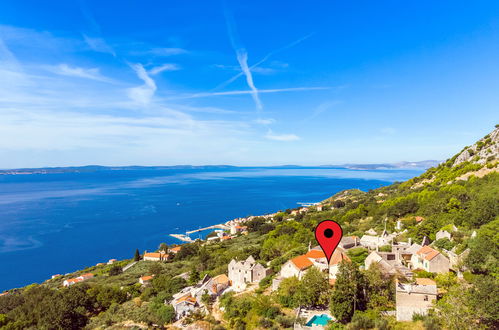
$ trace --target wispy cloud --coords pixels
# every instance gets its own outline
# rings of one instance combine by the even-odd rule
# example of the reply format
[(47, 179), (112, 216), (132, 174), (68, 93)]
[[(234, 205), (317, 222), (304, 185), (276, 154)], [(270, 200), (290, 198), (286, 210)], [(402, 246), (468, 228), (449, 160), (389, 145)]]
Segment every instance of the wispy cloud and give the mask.
[(144, 81), (144, 84), (140, 86), (131, 88), (128, 89), (128, 96), (134, 101), (141, 104), (145, 105), (149, 104), (157, 88), (155, 81), (150, 77), (142, 65), (143, 64), (130, 64), (131, 67), (135, 72), (140, 79)]
[(86, 43), (93, 51), (110, 54), (116, 57), (116, 54), (113, 48), (107, 44), (107, 43), (103, 38), (97, 37), (91, 37), (83, 33), (83, 37)]
[(149, 71), (150, 74), (155, 75), (165, 71), (173, 71), (180, 70), (180, 66), (176, 64), (172, 63), (167, 63), (162, 65), (154, 67), (151, 69)]
[[(268, 75), (277, 73), (278, 71), (277, 69), (269, 67), (250, 67), (251, 72), (264, 75)], [(242, 73), (240, 66), (230, 65), (217, 64), (213, 67), (218, 68), (224, 70), (237, 71)]]
[[(198, 93), (194, 94), (176, 96), (169, 99), (181, 99), (202, 98), (207, 97), (222, 96), (241, 95), (252, 94), (254, 91), (242, 90), (237, 91), (215, 92)], [(324, 90), (331, 89), (328, 87), (298, 87), (294, 88), (269, 89), (263, 89), (259, 90), (259, 93), (273, 93), (290, 92), (305, 91), (320, 90)]]
[(259, 97), (258, 90), (254, 83), (252, 74), (247, 62), (248, 62), (248, 54), (246, 50), (242, 44), (239, 40), (238, 34), (236, 28), (235, 21), (230, 13), (226, 8), (225, 15), (228, 32), (232, 47), (236, 53), (236, 56), (240, 66), (243, 74), (245, 75), (247, 84), (251, 91), (251, 95), (255, 103), (256, 108), (259, 113), (263, 109), (264, 108)]
[(313, 112), (309, 119), (312, 119), (318, 116), (323, 113), (328, 111), (334, 107), (335, 106), (341, 103), (341, 102), (337, 100), (332, 100), (334, 101), (327, 101), (320, 104), (317, 107)]
[[(268, 60), (273, 56), (283, 51), (293, 47), (304, 41), (312, 36), (315, 33), (311, 33), (292, 42), (284, 46), (269, 53), (260, 60), (254, 64), (250, 67), (250, 70), (253, 70)], [(244, 74), (244, 72), (240, 72), (234, 76), (218, 85), (212, 90), (218, 90), (223, 88), (227, 86), (236, 80)]]
[(107, 77), (103, 76), (100, 72), (99, 68), (85, 68), (73, 66), (64, 63), (56, 66), (51, 66), (47, 67), (48, 70), (56, 74), (65, 76), (81, 78), (111, 83), (113, 80)]
[(273, 131), (269, 129), (266, 135), (265, 134), (265, 138), (271, 140), (287, 142), (300, 140), (300, 137), (294, 134), (276, 134), (272, 132)]
[(269, 125), (275, 122), (275, 119), (271, 118), (260, 118), (255, 120), (255, 123), (262, 125)]
[(184, 48), (172, 47), (152, 47), (147, 44), (140, 43), (135, 46), (140, 46), (140, 49), (132, 50), (128, 52), (131, 55), (138, 55), (142, 56), (144, 55), (148, 55), (156, 57), (167, 57), (176, 55), (187, 54), (190, 52)]

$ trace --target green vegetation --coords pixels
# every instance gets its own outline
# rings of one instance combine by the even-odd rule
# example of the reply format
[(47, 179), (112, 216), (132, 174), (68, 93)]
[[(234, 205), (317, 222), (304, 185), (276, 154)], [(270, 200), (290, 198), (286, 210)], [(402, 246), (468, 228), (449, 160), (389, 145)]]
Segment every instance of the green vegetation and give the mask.
[[(263, 279), (254, 292), (245, 294), (226, 293), (219, 300), (219, 306), (224, 309), (223, 319), (195, 312), (185, 322), (203, 322), (209, 328), (248, 329), (292, 328), (295, 322), (304, 323), (301, 319), (295, 319), (294, 307), (328, 308), (341, 323), (330, 324), (329, 329), (409, 329), (414, 328), (441, 329), (495, 328), (499, 322), (499, 173), (493, 172), (481, 177), (470, 176), (465, 180), (458, 180), (462, 175), (483, 168), (497, 168), (497, 157), (487, 158), (488, 163), (464, 162), (454, 167), (455, 156), (438, 166), (430, 169), (419, 177), (366, 192), (354, 189), (341, 192), (324, 201), (321, 213), (315, 210), (293, 217), (290, 210), (278, 213), (271, 219), (256, 217), (246, 223), (249, 233), (230, 240), (205, 244), (198, 242), (183, 245), (181, 250), (168, 262), (142, 261), (137, 249), (133, 259), (116, 262), (112, 265), (93, 266), (70, 275), (12, 291), (0, 298), (0, 326), (6, 329), (64, 329), (120, 327), (127, 321), (139, 323), (149, 327), (162, 327), (172, 322), (175, 316), (172, 307), (164, 302), (172, 299), (173, 294), (207, 275), (214, 276), (227, 272), (227, 264), (234, 258), (241, 260), (251, 255), (259, 262), (270, 265), (273, 274)], [(374, 266), (367, 270), (359, 270), (369, 252), (363, 248), (349, 249), (348, 255), (352, 262), (341, 264), (334, 286), (330, 286), (325, 274), (313, 268), (299, 280), (293, 277), (282, 280), (279, 289), (273, 292), (269, 288), (275, 275), (286, 261), (307, 251), (309, 245), (316, 245), (313, 230), (318, 223), (326, 219), (333, 219), (341, 224), (345, 235), (361, 235), (371, 227), (380, 233), (386, 224), (388, 230), (393, 231), (399, 219), (407, 231), (396, 239), (403, 241), (409, 238), (418, 243), (425, 236), (432, 240), (435, 248), (469, 253), (463, 261), (464, 279), (459, 279), (453, 274), (434, 274), (416, 270), (415, 277), (433, 277), (443, 293), (430, 315), (416, 316), (414, 322), (401, 323), (380, 313), (395, 309), (393, 278), (383, 277), (381, 271)], [(62, 281), (87, 272), (95, 273), (94, 278), (67, 288), (62, 288)], [(442, 229), (452, 231), (452, 226), (459, 227), (451, 239), (435, 240), (436, 233)], [(149, 287), (138, 284), (138, 278), (145, 275), (155, 275)], [(202, 300), (210, 311), (216, 309), (216, 302), (204, 296)], [(491, 143), (490, 136), (475, 148), (488, 148)], [(124, 273), (121, 268), (133, 261), (139, 261)], [(167, 244), (160, 244), (160, 250), (168, 250)], [(472, 238), (473, 230), (478, 234)]]

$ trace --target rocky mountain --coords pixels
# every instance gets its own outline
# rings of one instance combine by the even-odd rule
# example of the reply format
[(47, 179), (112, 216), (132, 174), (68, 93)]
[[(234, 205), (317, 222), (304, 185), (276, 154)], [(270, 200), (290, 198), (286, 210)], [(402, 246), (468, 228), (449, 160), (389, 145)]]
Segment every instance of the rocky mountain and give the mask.
[(493, 160), (497, 160), (497, 156), (499, 152), (499, 125), (496, 125), (496, 127), (492, 132), (481, 139), (471, 146), (465, 147), (456, 157), (453, 163), (453, 167), (464, 162), (470, 162), (480, 164), (484, 164)]

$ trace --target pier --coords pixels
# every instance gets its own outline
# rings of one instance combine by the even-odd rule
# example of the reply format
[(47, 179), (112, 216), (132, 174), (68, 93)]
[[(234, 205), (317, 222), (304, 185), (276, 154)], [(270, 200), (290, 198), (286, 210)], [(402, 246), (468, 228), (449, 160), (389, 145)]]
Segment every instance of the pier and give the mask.
[(188, 242), (189, 243), (194, 242), (188, 235), (182, 234), (170, 234), (170, 236), (175, 238), (184, 242)]
[(215, 225), (209, 226), (208, 227), (200, 228), (195, 230), (187, 231), (186, 234), (192, 234), (198, 232), (207, 230), (212, 229), (227, 229), (229, 228), (225, 225), (219, 224)]

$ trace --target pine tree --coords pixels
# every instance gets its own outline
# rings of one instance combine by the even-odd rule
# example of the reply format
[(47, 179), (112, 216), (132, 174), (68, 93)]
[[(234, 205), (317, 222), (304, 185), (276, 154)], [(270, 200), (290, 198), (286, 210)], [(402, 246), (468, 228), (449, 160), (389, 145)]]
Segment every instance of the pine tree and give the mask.
[(134, 261), (139, 261), (140, 259), (140, 254), (138, 249), (136, 249), (134, 257)]

